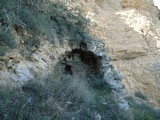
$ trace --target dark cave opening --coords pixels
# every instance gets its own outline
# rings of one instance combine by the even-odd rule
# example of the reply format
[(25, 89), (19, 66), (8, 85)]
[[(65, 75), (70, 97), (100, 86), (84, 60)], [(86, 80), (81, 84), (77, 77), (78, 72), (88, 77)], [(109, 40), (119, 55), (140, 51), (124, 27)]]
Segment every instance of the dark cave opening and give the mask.
[(96, 75), (100, 73), (102, 71), (100, 69), (102, 64), (101, 61), (101, 57), (95, 55), (93, 52), (84, 50), (82, 49), (75, 49), (72, 51), (73, 57), (75, 53), (76, 54), (79, 54), (79, 57), (81, 61), (85, 64), (89, 66), (89, 68), (93, 70), (95, 74)]
[(65, 76), (68, 75), (69, 75), (75, 78), (79, 78), (81, 80), (85, 80), (92, 86), (97, 85), (101, 86), (101, 84), (104, 84), (103, 79), (104, 72), (103, 71), (101, 68), (102, 68), (102, 64), (101, 61), (102, 57), (98, 56), (92, 52), (87, 50), (87, 45), (85, 44), (81, 44), (79, 45), (83, 45), (78, 48), (74, 49), (71, 51), (67, 51), (62, 60), (61, 59), (62, 71)]

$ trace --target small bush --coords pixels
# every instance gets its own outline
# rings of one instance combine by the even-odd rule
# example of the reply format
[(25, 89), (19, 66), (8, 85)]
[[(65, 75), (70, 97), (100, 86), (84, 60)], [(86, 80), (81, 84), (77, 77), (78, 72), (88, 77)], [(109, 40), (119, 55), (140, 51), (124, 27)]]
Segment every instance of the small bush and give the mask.
[(89, 117), (91, 113), (87, 113), (87, 108), (89, 107), (89, 103), (93, 100), (93, 96), (87, 88), (87, 86), (83, 83), (78, 84), (78, 82), (76, 79), (72, 84), (72, 81), (67, 79), (55, 80), (50, 76), (49, 76), (42, 82), (34, 80), (30, 81), (24, 85), (20, 88), (14, 88), (12, 89), (8, 87), (7, 88), (1, 87), (0, 94), (0, 116), (2, 120), (18, 120), (16, 119), (22, 120), (26, 119), (30, 120), (41, 119), (60, 119), (58, 120), (68, 119), (68, 120), (73, 117), (79, 119), (85, 117), (83, 118), (87, 118)]
[(3, 46), (7, 46), (11, 48), (15, 48), (16, 47), (16, 43), (12, 35), (11, 36), (11, 31), (9, 30), (8, 32), (4, 33), (4, 31), (0, 31), (0, 37), (1, 43), (0, 44), (5, 45)]
[(10, 33), (9, 31), (5, 33), (4, 31), (0, 30), (0, 56), (6, 55), (5, 54), (6, 52), (10, 47), (11, 49), (16, 47), (16, 42), (15, 42), (13, 37)]
[(0, 56), (6, 55), (5, 54), (5, 53), (7, 50), (8, 49), (4, 46), (1, 46), (0, 44)]
[(136, 91), (135, 96), (140, 98), (144, 100), (148, 100), (147, 99), (146, 95), (145, 97), (141, 92), (137, 92)]
[(128, 97), (130, 98), (127, 98), (129, 103), (130, 108), (131, 108), (134, 115), (134, 119), (137, 120), (159, 120), (160, 118), (160, 110), (157, 110), (145, 104), (138, 104), (132, 97)]
[[(59, 42), (62, 46), (65, 39), (66, 41), (66, 37), (68, 38), (67, 40), (71, 40), (74, 42), (79, 42), (83, 40), (85, 41), (96, 40), (92, 35), (88, 32), (87, 27), (89, 21), (85, 18), (80, 9), (77, 8), (73, 9), (68, 9), (68, 7), (63, 3), (58, 0), (51, 2), (48, 0), (44, 1), (40, 0), (29, 0), (31, 1), (23, 0), (11, 0), (13, 1), (7, 0), (2, 0), (2, 1), (0, 5), (0, 25), (4, 28), (0, 30), (4, 31), (0, 33), (0, 34), (3, 38), (3, 42), (11, 48), (15, 47), (16, 43), (14, 39), (14, 35), (12, 34), (12, 30), (14, 26), (19, 26), (25, 30), (26, 30), (34, 36), (35, 36), (36, 43), (40, 44), (40, 42), (37, 37), (42, 35), (47, 37), (48, 41), (55, 45), (56, 41), (54, 40), (55, 36), (59, 36), (58, 37)], [(28, 40), (28, 36), (23, 36), (24, 41)], [(2, 34), (1, 33), (5, 33), (3, 32), (6, 31), (5, 34)]]
[[(42, 80), (38, 80), (40, 79), (30, 81), (25, 84), (19, 88), (1, 87), (0, 92), (0, 118), (3, 120), (18, 120), (16, 119), (23, 120), (36, 120), (34, 119), (43, 120), (51, 120), (55, 119), (62, 120), (69, 120), (70, 118), (88, 120), (95, 119), (95, 113), (98, 112), (102, 117), (102, 119), (109, 120), (128, 120), (124, 116), (123, 112), (119, 108), (117, 103), (114, 97), (111, 93), (109, 86), (101, 88), (94, 88), (88, 85), (87, 81), (82, 80), (77, 78), (77, 79), (70, 77), (63, 76), (61, 79), (57, 80), (53, 79), (54, 77), (54, 73), (48, 76)], [(105, 101), (108, 104), (104, 104)]]
[(7, 50), (8, 49), (4, 49), (7, 47), (11, 49), (16, 47), (16, 43), (13, 36), (11, 32), (12, 32), (12, 21), (14, 21), (11, 16), (9, 11), (10, 10), (8, 9), (13, 10), (14, 6), (15, 8), (15, 3), (14, 5), (15, 1), (14, 0), (12, 1), (6, 0), (2, 0), (0, 6), (0, 45), (4, 47), (1, 47), (2, 53), (4, 53), (0, 55), (4, 55)]

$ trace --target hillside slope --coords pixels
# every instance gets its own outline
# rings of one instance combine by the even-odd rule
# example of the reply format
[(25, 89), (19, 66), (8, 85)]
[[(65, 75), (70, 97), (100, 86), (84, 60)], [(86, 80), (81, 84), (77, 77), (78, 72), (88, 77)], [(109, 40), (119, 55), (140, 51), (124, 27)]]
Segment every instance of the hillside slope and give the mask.
[(0, 9), (0, 118), (10, 120), (36, 120), (82, 120), (80, 119), (88, 120), (92, 119), (99, 120), (139, 120), (143, 119), (150, 120), (158, 120), (160, 117), (159, 110), (152, 107), (159, 107), (159, 96), (158, 59), (159, 49), (158, 45), (159, 35), (158, 25), (159, 25), (158, 11), (150, 1), (124, 0), (119, 1), (115, 0), (34, 0), (1, 0)]

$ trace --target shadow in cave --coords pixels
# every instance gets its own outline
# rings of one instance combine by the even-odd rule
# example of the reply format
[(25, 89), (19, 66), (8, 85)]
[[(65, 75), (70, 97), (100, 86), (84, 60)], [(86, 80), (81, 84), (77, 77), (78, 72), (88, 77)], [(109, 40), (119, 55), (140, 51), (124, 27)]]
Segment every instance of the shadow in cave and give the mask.
[(60, 70), (55, 69), (54, 71), (62, 71), (58, 74), (61, 75), (63, 77), (70, 76), (72, 80), (73, 78), (78, 79), (83, 81), (83, 80), (87, 81), (88, 84), (93, 87), (102, 87), (104, 86), (106, 82), (104, 81), (103, 80), (104, 71), (102, 69), (102, 65), (101, 61), (102, 57), (100, 56), (98, 56), (92, 52), (87, 50), (86, 46), (80, 46), (82, 45), (82, 41), (77, 48), (72, 50), (73, 51), (67, 51), (63, 58), (58, 61), (60, 62), (56, 65), (57, 67), (53, 67), (56, 68), (57, 68), (59, 66), (62, 66), (58, 68), (62, 69)]

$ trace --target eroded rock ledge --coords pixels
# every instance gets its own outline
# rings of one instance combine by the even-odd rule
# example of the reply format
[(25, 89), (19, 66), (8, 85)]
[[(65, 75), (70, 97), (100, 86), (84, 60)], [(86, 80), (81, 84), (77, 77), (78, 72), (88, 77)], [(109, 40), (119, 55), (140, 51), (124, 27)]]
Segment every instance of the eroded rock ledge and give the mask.
[(90, 85), (94, 85), (94, 82), (96, 78), (99, 86), (105, 82), (109, 83), (112, 89), (112, 91), (119, 100), (120, 98), (120, 104), (119, 102), (120, 107), (124, 109), (128, 109), (129, 107), (127, 101), (124, 100), (124, 97), (127, 95), (124, 90), (123, 87), (118, 81), (122, 79), (122, 75), (115, 71), (113, 67), (110, 63), (111, 59), (112, 58), (106, 55), (105, 44), (96, 41), (94, 42), (81, 42), (77, 44), (70, 43), (66, 43), (68, 47), (67, 48), (61, 47), (60, 46), (56, 48), (52, 46), (46, 42), (42, 47), (42, 48), (35, 50), (35, 54), (34, 52), (32, 56), (30, 56), (29, 60), (22, 60), (20, 54), (16, 53), (12, 54), (10, 53), (9, 52), (4, 60), (8, 60), (8, 62), (6, 65), (3, 61), (2, 64), (3, 68), (0, 72), (1, 72), (1, 84), (4, 85), (10, 84), (15, 85), (22, 85), (27, 81), (35, 78), (35, 73), (39, 74), (43, 77), (48, 74), (49, 74), (49, 71), (55, 71), (55, 76), (54, 74), (55, 79), (61, 79), (62, 76), (68, 76), (68, 75), (74, 78), (77, 78), (81, 80), (86, 80), (88, 81)]
[[(159, 71), (155, 69), (159, 68), (159, 44), (160, 38), (159, 29), (160, 27), (159, 12), (158, 8), (153, 5), (153, 0), (140, 0), (142, 1), (134, 0), (120, 0), (116, 1), (102, 0), (94, 0), (98, 5), (97, 11), (94, 17), (91, 18), (98, 22), (98, 27), (92, 32), (98, 36), (103, 39), (109, 48), (109, 52), (110, 56), (112, 56), (114, 61), (112, 61), (113, 65), (120, 71), (124, 74), (124, 78), (122, 82), (125, 86), (126, 91), (130, 94), (134, 96), (136, 92), (140, 92), (144, 95), (147, 96), (151, 104), (156, 104), (154, 105), (159, 106), (160, 96), (159, 77)], [(98, 31), (101, 27), (101, 32)]]

